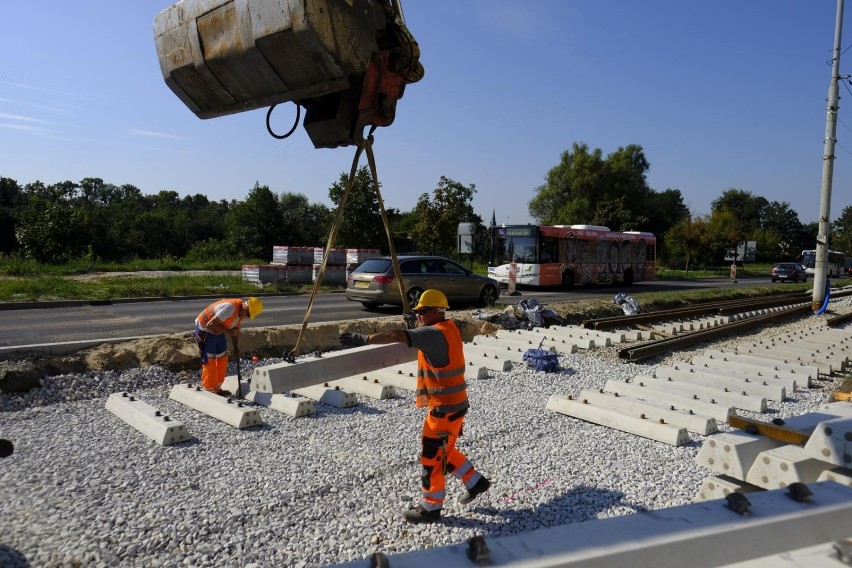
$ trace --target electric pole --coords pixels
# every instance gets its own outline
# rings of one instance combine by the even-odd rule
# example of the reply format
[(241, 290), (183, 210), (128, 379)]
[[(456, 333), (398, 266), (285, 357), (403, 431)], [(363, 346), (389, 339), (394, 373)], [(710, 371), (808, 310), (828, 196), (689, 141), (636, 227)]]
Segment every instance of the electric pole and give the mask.
[(830, 203), (831, 199), (837, 117), (839, 106), (839, 71), (842, 27), (844, 0), (838, 0), (832, 66), (827, 106), (826, 131), (824, 143), (823, 168), (821, 189), (820, 210), (816, 248), (815, 269), (812, 305), (813, 312), (819, 312), (826, 297), (827, 265), (830, 231)]

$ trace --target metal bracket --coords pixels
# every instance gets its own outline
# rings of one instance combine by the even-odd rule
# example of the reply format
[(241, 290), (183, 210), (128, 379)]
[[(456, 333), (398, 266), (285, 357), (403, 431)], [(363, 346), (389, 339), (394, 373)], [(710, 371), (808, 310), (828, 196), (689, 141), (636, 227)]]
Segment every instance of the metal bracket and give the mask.
[(470, 559), (478, 565), (483, 566), (492, 564), (490, 557), (489, 559), (490, 552), (485, 541), (483, 536), (479, 535), (473, 537), (468, 540), (468, 547), (466, 552), (469, 559)]

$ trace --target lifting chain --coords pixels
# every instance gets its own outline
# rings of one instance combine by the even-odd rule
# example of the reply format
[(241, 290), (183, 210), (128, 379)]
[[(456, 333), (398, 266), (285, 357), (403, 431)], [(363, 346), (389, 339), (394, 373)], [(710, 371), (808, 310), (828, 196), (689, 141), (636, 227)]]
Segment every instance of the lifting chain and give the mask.
[(339, 227), (342, 221), (344, 209), (356, 175), (358, 165), (362, 152), (366, 151), (368, 162), (387, 239), (394, 273), (394, 277), (398, 285), (403, 309), (403, 317), (410, 328), (413, 321), (411, 307), (407, 299), (392, 234), (380, 190), (375, 160), (372, 148), (373, 136), (376, 126), (372, 126), (367, 137), (364, 138), (355, 153), (350, 171), (342, 197), (336, 211), (334, 221), (329, 232), (326, 246), (317, 276), (314, 283), (297, 340), (293, 349), (283, 357), (286, 361), (294, 363), (296, 358), (300, 353), (299, 348), (310, 317), (314, 301), (325, 271), (327, 261)]

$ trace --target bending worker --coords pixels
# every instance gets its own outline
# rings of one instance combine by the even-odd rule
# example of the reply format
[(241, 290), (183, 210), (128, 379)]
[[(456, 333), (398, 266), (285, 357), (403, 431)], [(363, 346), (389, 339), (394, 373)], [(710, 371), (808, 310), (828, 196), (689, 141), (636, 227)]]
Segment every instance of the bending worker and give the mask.
[(346, 333), (340, 335), (341, 344), (348, 346), (372, 344), (404, 343), (419, 350), (416, 401), (418, 407), (428, 407), (422, 431), (421, 463), (423, 467), (422, 476), (422, 499), (419, 506), (404, 511), (403, 518), (410, 523), (428, 523), (440, 521), (445, 496), (446, 473), (451, 473), (465, 485), (466, 491), (458, 500), (465, 505), (489, 489), (491, 483), (475, 469), (467, 457), (455, 447), (457, 439), (461, 434), (464, 418), (469, 406), (464, 376), (465, 366), (462, 337), (454, 321), (445, 319), (445, 310), (449, 307), (446, 296), (438, 290), (431, 289), (423, 292), (414, 311), (417, 318), (417, 327), (409, 330), (392, 330), (370, 335)]
[(263, 311), (263, 303), (257, 298), (251, 297), (247, 299), (221, 299), (207, 306), (195, 320), (195, 338), (201, 354), (201, 380), (203, 389), (225, 396), (233, 394), (220, 388), (226, 376), (229, 360), (226, 336), (231, 336), (236, 357), (239, 355), (238, 339), (241, 325), (246, 316), (253, 320)]

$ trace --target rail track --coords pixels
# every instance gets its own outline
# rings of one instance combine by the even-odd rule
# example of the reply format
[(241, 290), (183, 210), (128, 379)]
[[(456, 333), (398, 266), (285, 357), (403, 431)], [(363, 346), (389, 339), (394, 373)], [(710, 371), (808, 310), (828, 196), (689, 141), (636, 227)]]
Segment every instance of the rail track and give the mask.
[[(719, 325), (707, 326), (698, 325), (699, 329), (667, 337), (658, 334), (656, 339), (619, 350), (619, 358), (633, 362), (639, 361), (665, 353), (698, 344), (731, 336), (744, 331), (811, 312), (811, 298), (799, 293), (768, 298), (736, 300), (708, 303), (691, 307), (659, 311), (647, 314), (586, 320), (582, 324), (584, 328), (600, 330), (644, 328), (648, 323), (699, 320), (704, 317), (730, 317)], [(852, 321), (852, 312), (826, 319), (827, 326), (836, 327)], [(840, 291), (833, 294), (834, 299), (851, 296), (852, 291)]]

